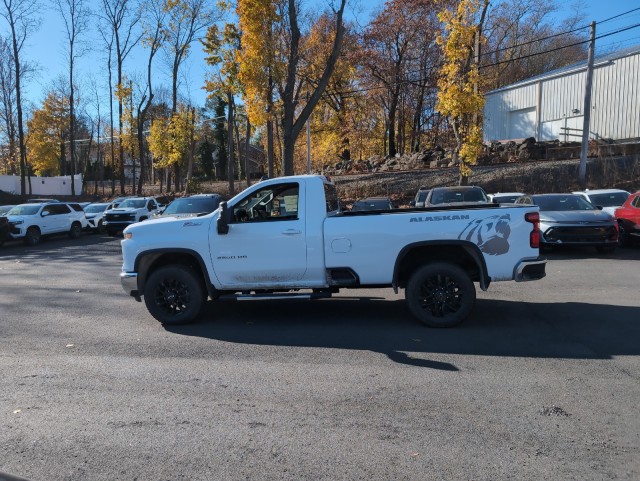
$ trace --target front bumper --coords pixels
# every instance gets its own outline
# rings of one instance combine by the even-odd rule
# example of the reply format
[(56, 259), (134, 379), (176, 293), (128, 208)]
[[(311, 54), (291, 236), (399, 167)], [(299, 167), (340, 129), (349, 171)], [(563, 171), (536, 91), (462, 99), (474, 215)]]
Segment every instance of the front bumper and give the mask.
[(546, 275), (546, 259), (539, 257), (535, 258), (523, 259), (515, 266), (514, 273), (513, 279), (517, 282), (529, 281), (543, 279)]
[(617, 245), (618, 231), (615, 224), (594, 226), (586, 226), (556, 224), (544, 229), (541, 238), (541, 243), (546, 246), (572, 245), (579, 246), (596, 246)]
[(138, 287), (138, 273), (132, 272), (121, 272), (120, 275), (121, 284), (125, 292), (129, 295), (133, 297), (140, 301), (140, 293)]

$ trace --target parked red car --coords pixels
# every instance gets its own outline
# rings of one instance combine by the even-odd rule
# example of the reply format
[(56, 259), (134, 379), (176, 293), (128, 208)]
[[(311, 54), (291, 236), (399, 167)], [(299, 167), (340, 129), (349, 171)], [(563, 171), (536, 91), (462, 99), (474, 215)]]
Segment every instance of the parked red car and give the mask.
[(619, 230), (618, 242), (621, 246), (629, 244), (635, 241), (640, 241), (640, 191), (629, 196), (622, 206), (616, 209), (614, 215), (618, 222)]

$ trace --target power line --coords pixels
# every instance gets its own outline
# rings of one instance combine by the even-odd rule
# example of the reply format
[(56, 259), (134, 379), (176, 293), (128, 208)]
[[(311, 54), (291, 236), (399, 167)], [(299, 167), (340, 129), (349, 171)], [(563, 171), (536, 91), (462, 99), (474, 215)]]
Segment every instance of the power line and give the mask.
[[(482, 53), (481, 57), (489, 55), (503, 51), (513, 49), (535, 43), (565, 35), (590, 28), (590, 25), (584, 25), (584, 26), (563, 32), (536, 39), (511, 46), (498, 49), (488, 52)], [(640, 10), (640, 7), (633, 9), (615, 16), (600, 21), (596, 24), (602, 24)]]
[[(478, 69), (482, 69), (503, 64), (525, 59), (532, 57), (537, 56), (580, 45), (591, 42), (589, 40), (585, 40), (583, 41), (577, 42), (563, 46), (539, 52), (537, 52), (523, 56), (507, 60), (497, 62), (490, 64), (479, 66)], [(594, 37), (596, 40), (620, 33), (626, 31), (636, 28), (640, 27), (640, 23), (629, 26)]]

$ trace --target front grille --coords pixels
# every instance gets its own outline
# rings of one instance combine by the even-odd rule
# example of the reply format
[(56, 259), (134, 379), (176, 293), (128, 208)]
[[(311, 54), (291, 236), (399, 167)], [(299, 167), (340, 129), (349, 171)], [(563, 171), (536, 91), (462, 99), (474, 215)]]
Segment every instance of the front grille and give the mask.
[(133, 220), (135, 219), (135, 215), (131, 214), (108, 214), (105, 219), (109, 222), (128, 221)]
[(613, 226), (564, 226), (562, 227), (553, 227), (547, 230), (544, 235), (547, 242), (556, 242), (560, 241), (564, 243), (585, 243), (611, 241), (617, 240), (617, 229)]

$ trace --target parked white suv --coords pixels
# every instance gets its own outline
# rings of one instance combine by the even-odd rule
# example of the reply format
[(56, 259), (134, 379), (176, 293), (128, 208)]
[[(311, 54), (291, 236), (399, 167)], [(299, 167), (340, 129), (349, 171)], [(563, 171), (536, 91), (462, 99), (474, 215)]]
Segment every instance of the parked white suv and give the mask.
[(584, 191), (574, 191), (573, 194), (579, 195), (591, 203), (605, 212), (613, 216), (616, 209), (624, 204), (624, 203), (630, 195), (630, 193), (624, 190), (616, 189), (596, 189), (590, 190), (588, 189)]
[(9, 225), (9, 236), (13, 239), (23, 239), (27, 245), (38, 245), (43, 235), (66, 233), (72, 238), (80, 237), (83, 229), (88, 225), (84, 212), (78, 203), (45, 202), (16, 205), (6, 215)]
[(123, 230), (129, 225), (146, 220), (151, 217), (154, 213), (158, 211), (158, 205), (155, 199), (151, 197), (132, 197), (123, 201), (115, 208), (106, 210), (103, 219), (103, 225), (109, 235), (114, 236)]

